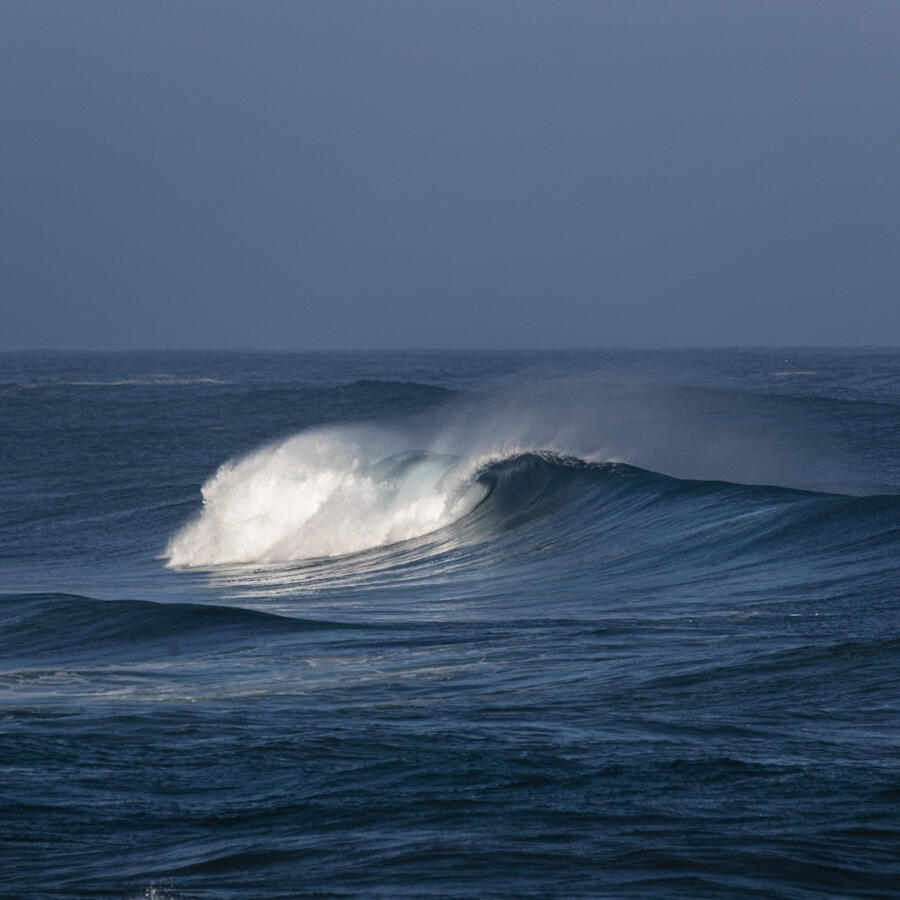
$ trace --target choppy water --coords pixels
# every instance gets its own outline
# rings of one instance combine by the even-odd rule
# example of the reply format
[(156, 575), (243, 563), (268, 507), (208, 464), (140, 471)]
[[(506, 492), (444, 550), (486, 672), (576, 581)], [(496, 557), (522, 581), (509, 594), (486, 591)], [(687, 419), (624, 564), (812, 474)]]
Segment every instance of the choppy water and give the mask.
[(900, 888), (900, 351), (737, 351), (510, 353), (0, 355), (0, 447), (4, 469), (0, 542), (0, 896), (14, 898), (559, 897), (894, 897)]

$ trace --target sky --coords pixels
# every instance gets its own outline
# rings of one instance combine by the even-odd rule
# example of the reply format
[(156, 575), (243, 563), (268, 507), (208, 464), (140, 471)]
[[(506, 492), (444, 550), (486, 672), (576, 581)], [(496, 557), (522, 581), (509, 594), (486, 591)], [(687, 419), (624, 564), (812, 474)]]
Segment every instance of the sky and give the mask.
[(591, 0), (246, 0), (3, 0), (0, 4), (0, 349), (255, 348), (259, 349), (514, 348), (900, 344), (900, 4), (895, 0)]

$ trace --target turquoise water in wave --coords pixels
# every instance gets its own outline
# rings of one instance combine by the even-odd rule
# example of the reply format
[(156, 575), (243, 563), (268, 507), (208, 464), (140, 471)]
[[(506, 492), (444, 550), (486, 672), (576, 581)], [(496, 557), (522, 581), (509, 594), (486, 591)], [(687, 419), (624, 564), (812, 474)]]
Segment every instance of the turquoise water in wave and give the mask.
[(0, 859), (0, 896), (7, 898), (162, 898), (479, 897), (891, 897), (900, 883), (900, 352), (887, 350), (734, 350), (681, 352), (268, 354), (0, 354)]

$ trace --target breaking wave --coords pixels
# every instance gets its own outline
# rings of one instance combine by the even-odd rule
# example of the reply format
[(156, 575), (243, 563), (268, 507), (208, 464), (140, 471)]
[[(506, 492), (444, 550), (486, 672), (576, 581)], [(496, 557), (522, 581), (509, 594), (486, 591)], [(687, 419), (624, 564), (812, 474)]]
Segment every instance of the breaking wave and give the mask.
[(396, 441), (374, 431), (322, 430), (309, 431), (224, 464), (202, 487), (202, 512), (171, 538), (165, 553), (169, 567), (211, 567), (234, 564), (267, 564), (346, 556), (415, 540), (417, 558), (454, 546), (483, 545), (501, 534), (518, 528), (518, 549), (560, 547), (562, 538), (578, 547), (602, 547), (605, 554), (632, 556), (638, 543), (644, 547), (643, 562), (695, 558), (698, 564), (755, 553), (819, 555), (826, 552), (866, 551), (874, 529), (893, 534), (900, 497), (852, 497), (786, 488), (675, 478), (621, 463), (593, 462), (548, 451), (510, 450), (463, 454), (422, 451), (391, 452)]

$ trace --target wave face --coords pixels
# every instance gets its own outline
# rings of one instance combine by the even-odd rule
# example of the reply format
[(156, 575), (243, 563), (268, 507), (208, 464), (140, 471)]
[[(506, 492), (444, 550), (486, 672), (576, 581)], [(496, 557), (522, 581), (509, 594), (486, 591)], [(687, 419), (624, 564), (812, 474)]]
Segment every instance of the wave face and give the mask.
[(54, 898), (407, 897), (635, 898), (893, 896), (898, 882), (897, 670), (900, 665), (900, 352), (738, 350), (676, 353), (0, 354), (0, 785), (0, 895), (31, 900)]

